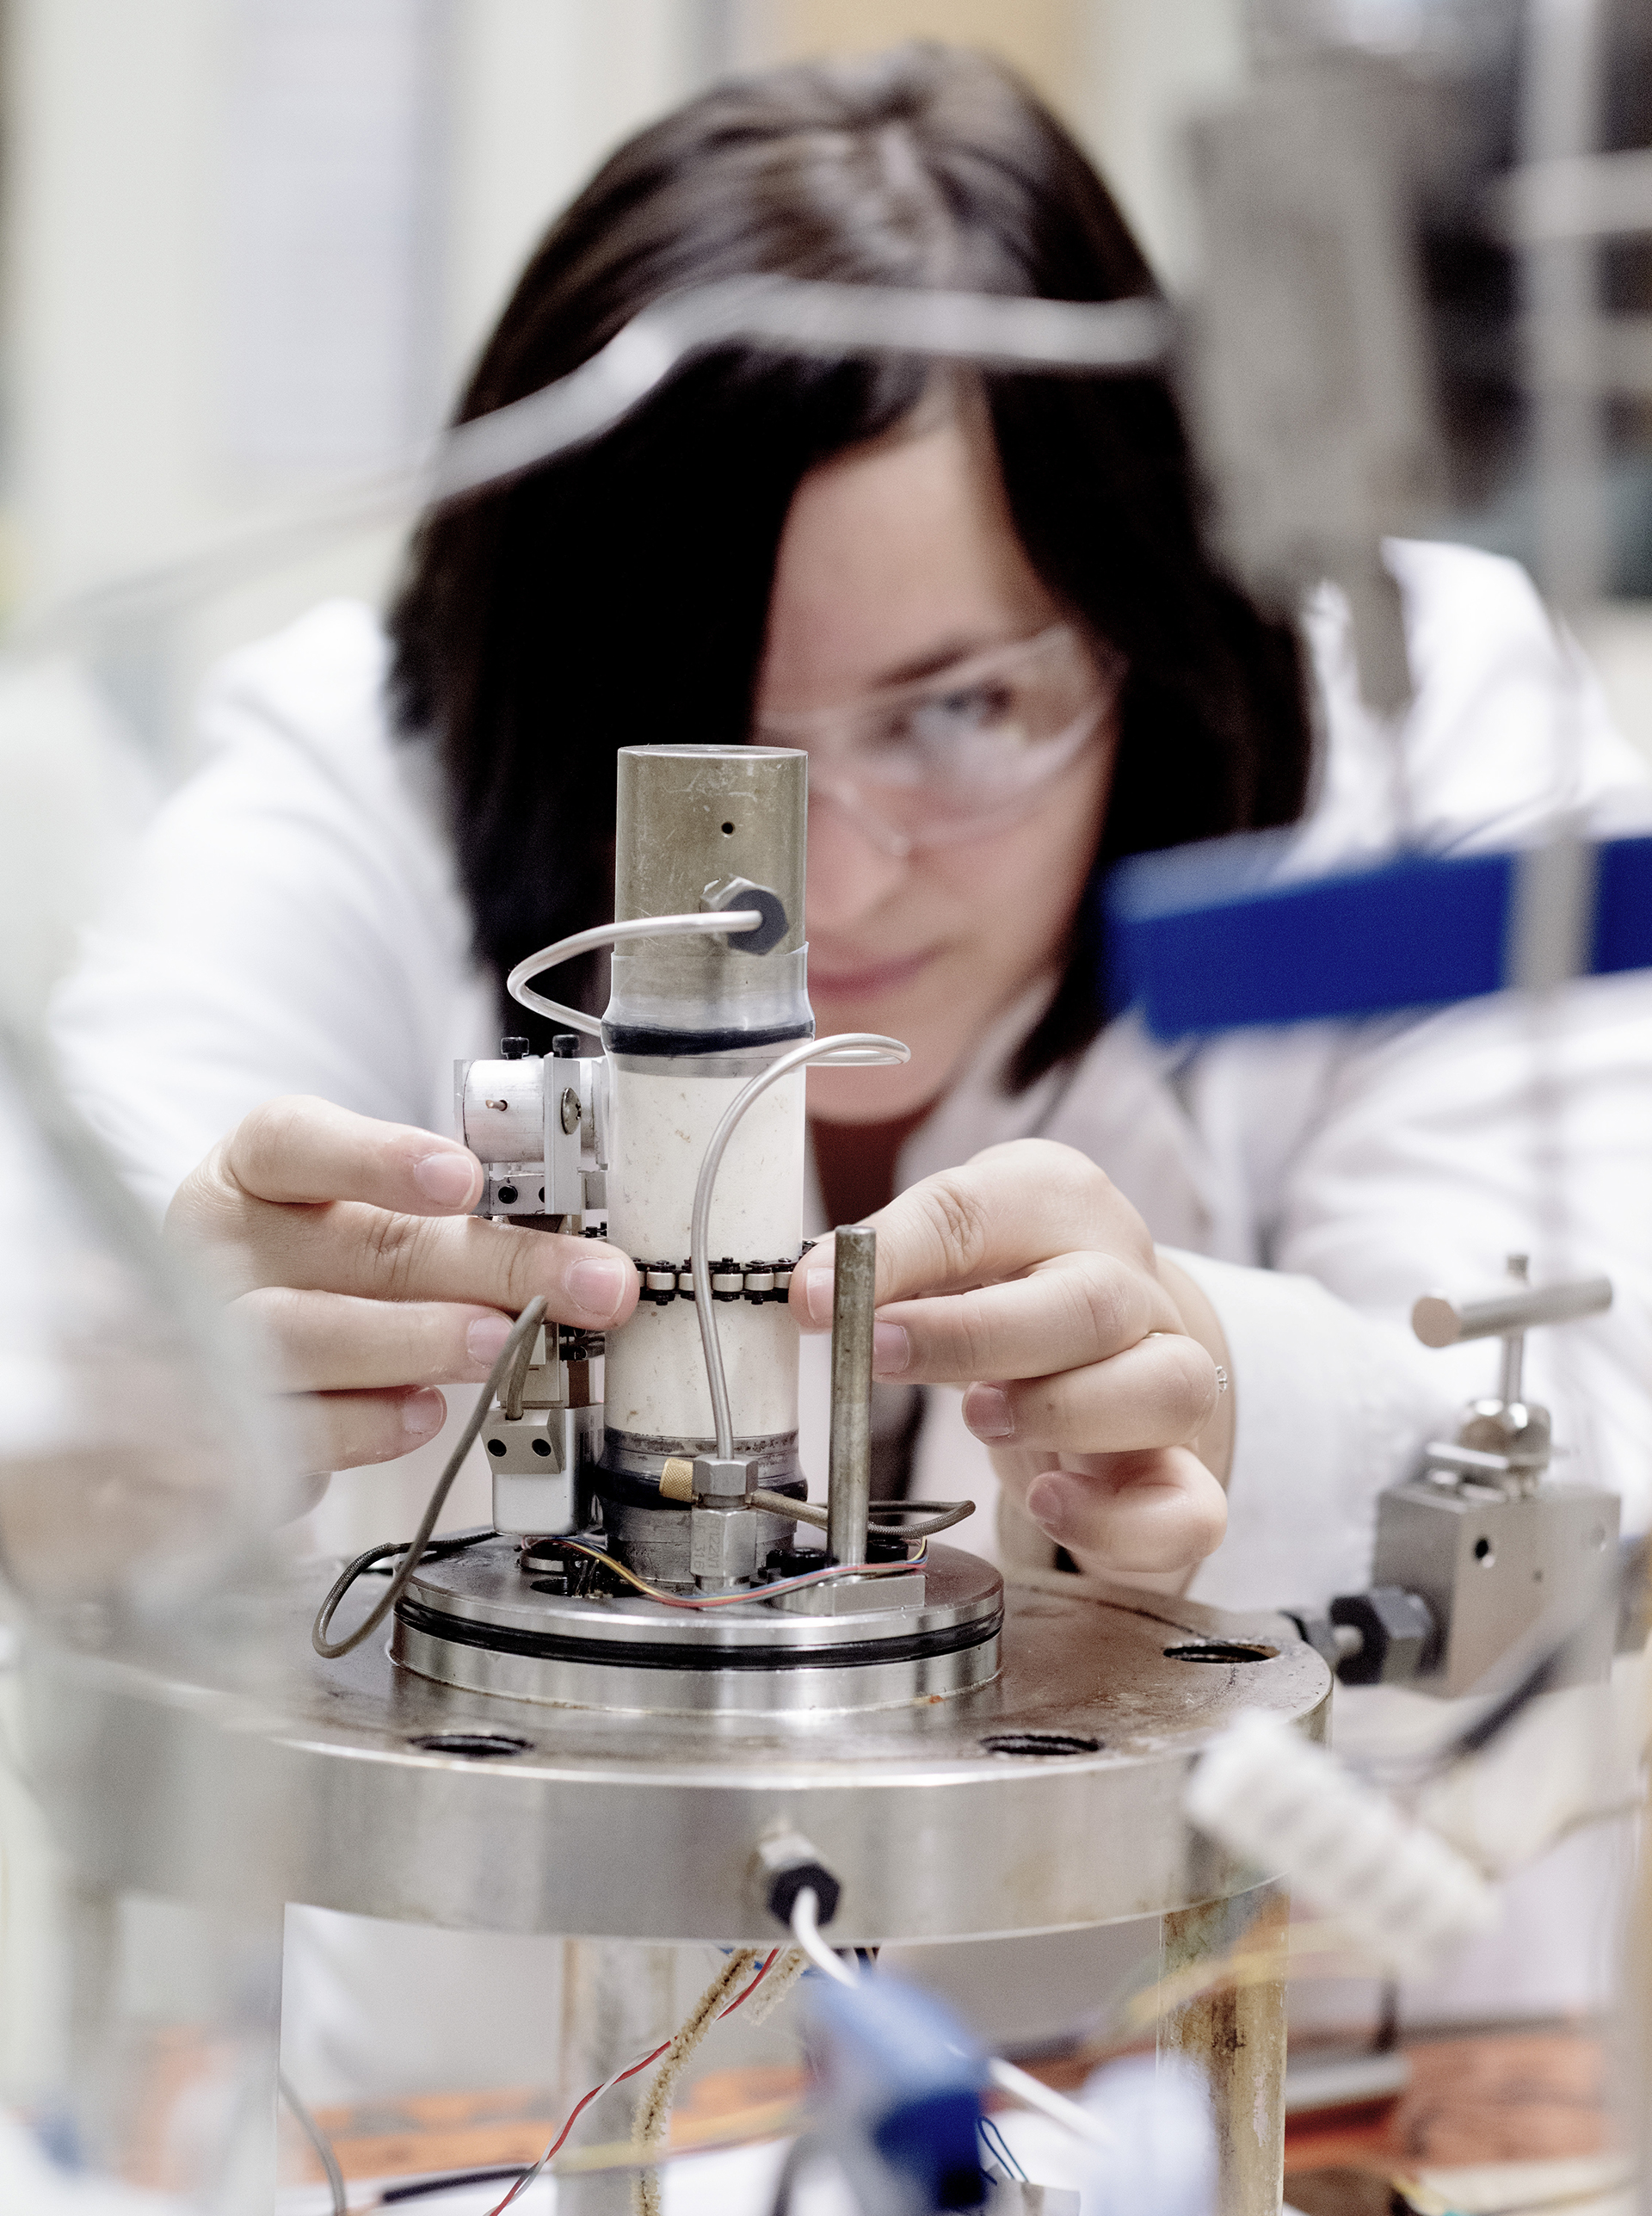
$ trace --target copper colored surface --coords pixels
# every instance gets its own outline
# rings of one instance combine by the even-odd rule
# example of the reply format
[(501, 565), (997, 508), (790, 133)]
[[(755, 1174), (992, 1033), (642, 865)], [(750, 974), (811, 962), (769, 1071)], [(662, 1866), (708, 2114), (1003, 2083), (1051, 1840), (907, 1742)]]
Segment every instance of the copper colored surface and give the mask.
[(1338, 2165), (1373, 2166), (1459, 2165), (1496, 2161), (1532, 2161), (1604, 2153), (1614, 2145), (1606, 2058), (1603, 2039), (1591, 2028), (1557, 2028), (1406, 2043), (1414, 2073), (1411, 2087), (1385, 2111), (1366, 2118), (1307, 2119), (1286, 2127), (1285, 2172)]
[[(1498, 2161), (1533, 2161), (1603, 2153), (1615, 2143), (1604, 2040), (1591, 2028), (1556, 2028), (1407, 2043), (1415, 2071), (1413, 2087), (1385, 2112), (1356, 2120), (1308, 2121), (1286, 2126), (1285, 2173), (1341, 2167), (1377, 2170)], [(562, 2109), (549, 2089), (519, 2089), (500, 2092), (425, 2096), (321, 2111), (348, 2178), (404, 2176), (533, 2159), (561, 2120)], [(797, 2096), (803, 2088), (802, 2072), (782, 2066), (712, 2071), (691, 2088), (675, 2111), (678, 2133), (713, 2138), (723, 2118)], [(293, 2133), (283, 2133), (284, 2175), (319, 2179), (319, 2169)], [(1068, 2083), (1070, 2077), (1055, 2065), (1037, 2072), (1052, 2083)], [(599, 2116), (589, 2136), (608, 2137)]]

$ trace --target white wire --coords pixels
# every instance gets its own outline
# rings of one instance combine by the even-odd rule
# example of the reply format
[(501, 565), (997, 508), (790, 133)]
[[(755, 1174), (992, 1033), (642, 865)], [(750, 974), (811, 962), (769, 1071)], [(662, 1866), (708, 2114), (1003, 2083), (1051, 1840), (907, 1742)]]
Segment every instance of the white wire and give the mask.
[(692, 1214), (690, 1249), (691, 1277), (713, 1413), (718, 1458), (727, 1460), (733, 1457), (733, 1428), (718, 1324), (712, 1296), (710, 1264), (707, 1250), (711, 1203), (717, 1176), (729, 1139), (749, 1108), (767, 1089), (796, 1069), (810, 1065), (866, 1067), (904, 1064), (910, 1059), (910, 1049), (903, 1042), (882, 1034), (849, 1033), (804, 1043), (787, 1052), (755, 1077), (730, 1103), (708, 1143), (698, 1177)]
[(1039, 2080), (999, 2057), (989, 2058), (988, 2069), (992, 2083), (1002, 2091), (1050, 2118), (1087, 2142), (1100, 2146), (1116, 2147), (1116, 2136), (1101, 2120), (1076, 2102), (1044, 2085)]
[(764, 920), (761, 910), (740, 909), (614, 922), (572, 935), (536, 952), (515, 966), (507, 978), (507, 991), (518, 1003), (590, 1036), (601, 1037), (601, 1020), (534, 992), (526, 985), (526, 979), (602, 947), (636, 938), (688, 934), (739, 933), (757, 929)]
[(792, 1913), (791, 1928), (794, 1941), (817, 1967), (837, 1983), (854, 1989), (860, 1982), (858, 1969), (852, 1969), (823, 1941), (817, 1924), (817, 1897), (812, 1887), (804, 1887), (798, 1893)]
[(13, 641), (34, 647), (101, 634), (117, 625), (155, 621), (223, 590), (225, 584), (297, 559), (315, 546), (403, 519), (413, 509), (481, 491), (603, 435), (650, 395), (683, 362), (716, 346), (745, 343), (811, 357), (913, 354), (1068, 373), (1137, 374), (1162, 363), (1173, 337), (1172, 311), (1150, 298), (1085, 302), (851, 286), (767, 276), (715, 281), (649, 304), (589, 360), (551, 386), (453, 429), (398, 466), (337, 487), (325, 497), (206, 540), (178, 559), (114, 578), (40, 612)]

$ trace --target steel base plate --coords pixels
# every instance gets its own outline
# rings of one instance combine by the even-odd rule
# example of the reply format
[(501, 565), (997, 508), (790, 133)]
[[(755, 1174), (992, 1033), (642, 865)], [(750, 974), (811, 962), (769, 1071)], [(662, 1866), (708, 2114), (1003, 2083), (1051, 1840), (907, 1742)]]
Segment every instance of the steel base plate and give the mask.
[(391, 1655), (404, 1668), (455, 1688), (544, 1703), (639, 1713), (855, 1712), (945, 1698), (987, 1684), (996, 1674), (1004, 1590), (1000, 1575), (981, 1559), (956, 1549), (932, 1548), (923, 1565), (922, 1603), (890, 1607), (891, 1579), (830, 1588), (841, 1608), (829, 1614), (799, 1614), (760, 1598), (701, 1613), (669, 1608), (641, 1596), (571, 1600), (521, 1569), (515, 1541), (501, 1537), (427, 1565), (413, 1578), (398, 1611)]
[(310, 1653), (309, 1623), (336, 1565), (308, 1565), (274, 1602), (244, 1603), (248, 1643), (272, 1635), (293, 1669), (274, 1701), (256, 1707), (125, 1661), (36, 1652), (23, 1672), (25, 1757), (83, 1873), (103, 1883), (167, 1894), (214, 1853), (234, 1877), (251, 1852), (243, 1819), (203, 1829), (187, 1777), (206, 1779), (219, 1810), (262, 1809), (256, 1859), (282, 1898), (361, 1913), (463, 1928), (683, 1941), (772, 1941), (777, 1933), (752, 1882), (755, 1848), (775, 1827), (801, 1830), (843, 1884), (831, 1936), (838, 1943), (1015, 1935), (1175, 1910), (1234, 1893), (1269, 1873), (1244, 1868), (1186, 1824), (1180, 1805), (1189, 1767), (1211, 1735), (1253, 1707), (1322, 1733), (1332, 1683), (1324, 1663), (1277, 1615), (1240, 1616), (1054, 1574), (1008, 1587), (999, 1676), (952, 1697), (854, 1714), (803, 1712), (629, 1715), (457, 1689), (394, 1666), (381, 1639), (331, 1665)]

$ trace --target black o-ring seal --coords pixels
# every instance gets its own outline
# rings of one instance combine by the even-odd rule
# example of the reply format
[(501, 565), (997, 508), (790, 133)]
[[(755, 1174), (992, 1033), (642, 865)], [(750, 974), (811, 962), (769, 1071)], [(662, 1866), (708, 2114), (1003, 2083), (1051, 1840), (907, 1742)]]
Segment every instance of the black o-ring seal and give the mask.
[(405, 1598), (398, 1605), (397, 1618), (410, 1629), (462, 1645), (532, 1658), (667, 1670), (708, 1672), (852, 1668), (940, 1657), (983, 1645), (1002, 1629), (1003, 1611), (961, 1624), (885, 1640), (863, 1639), (830, 1646), (710, 1649), (696, 1645), (592, 1640), (565, 1634), (540, 1633), (448, 1614)]

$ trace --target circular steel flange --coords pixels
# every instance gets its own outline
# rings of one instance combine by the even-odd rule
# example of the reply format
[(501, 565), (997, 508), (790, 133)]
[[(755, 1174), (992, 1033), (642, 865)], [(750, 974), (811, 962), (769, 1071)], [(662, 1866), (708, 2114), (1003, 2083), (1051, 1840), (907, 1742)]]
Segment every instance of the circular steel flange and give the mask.
[(785, 1602), (743, 1603), (700, 1613), (670, 1608), (636, 1595), (582, 1601), (548, 1590), (545, 1580), (524, 1572), (515, 1540), (498, 1538), (425, 1565), (409, 1583), (391, 1645), (395, 1661), (421, 1676), (461, 1689), (540, 1703), (636, 1713), (848, 1713), (942, 1699), (987, 1684), (997, 1673), (1004, 1588), (1000, 1575), (981, 1559), (956, 1549), (932, 1548), (921, 1571), (922, 1599), (903, 1606), (874, 1605), (920, 1579), (881, 1578), (863, 1587), (834, 1583), (794, 1599), (829, 1598), (833, 1613), (792, 1613)]
[[(1281, 1617), (1232, 1614), (1053, 1573), (1008, 1587), (999, 1676), (956, 1696), (855, 1714), (624, 1714), (460, 1691), (394, 1666), (377, 1639), (334, 1665), (311, 1655), (309, 1622), (335, 1569), (324, 1563), (294, 1574), (272, 1620), (249, 1603), (246, 1637), (272, 1642), (293, 1665), (277, 1697), (250, 1709), (172, 1672), (49, 1656), (25, 1673), (26, 1756), (82, 1866), (104, 1883), (168, 1895), (206, 1854), (238, 1867), (253, 1845), (277, 1897), (360, 1913), (469, 1929), (685, 1941), (772, 1942), (777, 1934), (752, 1880), (757, 1843), (774, 1829), (801, 1830), (843, 1886), (830, 1936), (839, 1944), (1015, 1935), (1181, 1909), (1235, 1893), (1269, 1873), (1243, 1867), (1187, 1824), (1180, 1806), (1189, 1767), (1211, 1735), (1254, 1707), (1319, 1736), (1329, 1709), (1330, 1672)], [(256, 1806), (262, 1824), (203, 1825), (194, 1775), (219, 1812)]]

